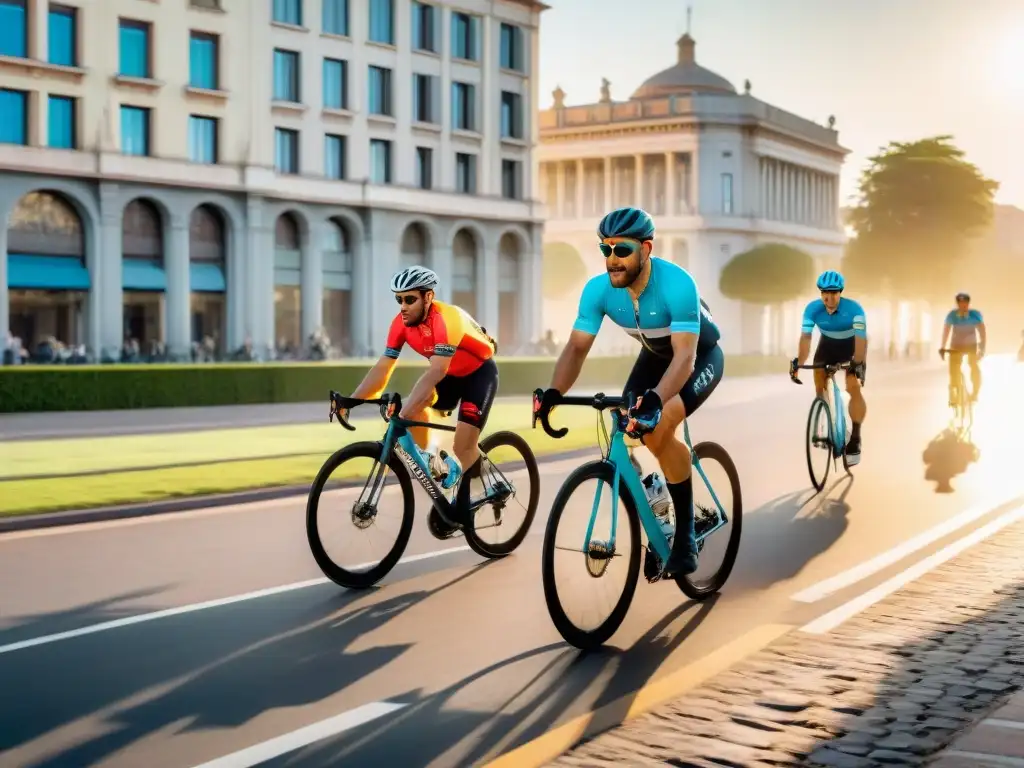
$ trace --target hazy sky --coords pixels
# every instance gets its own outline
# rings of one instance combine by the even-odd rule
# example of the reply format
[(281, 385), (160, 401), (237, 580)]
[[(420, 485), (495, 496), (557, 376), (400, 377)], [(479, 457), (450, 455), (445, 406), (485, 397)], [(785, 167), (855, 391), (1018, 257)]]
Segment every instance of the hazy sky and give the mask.
[[(822, 124), (834, 113), (841, 144), (849, 150), (842, 176), (842, 202), (847, 204), (868, 157), (891, 140), (902, 141), (948, 133), (983, 173), (1001, 183), (996, 201), (1024, 207), (1024, 0), (693, 0), (692, 29), (698, 63), (729, 79), (739, 91), (750, 78), (753, 96)], [(686, 0), (544, 0), (552, 8), (542, 14), (540, 107), (549, 109), (556, 84), (565, 89), (567, 105), (597, 102), (602, 75), (611, 81), (612, 98), (624, 100), (649, 76), (676, 62), (675, 41), (686, 28)]]

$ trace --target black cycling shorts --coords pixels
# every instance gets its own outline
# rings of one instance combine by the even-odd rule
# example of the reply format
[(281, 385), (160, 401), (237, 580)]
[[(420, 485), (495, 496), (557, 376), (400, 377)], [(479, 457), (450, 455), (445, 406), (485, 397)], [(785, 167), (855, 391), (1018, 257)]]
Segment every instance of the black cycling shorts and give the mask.
[(814, 354), (813, 363), (831, 365), (849, 361), (853, 358), (855, 346), (854, 336), (847, 339), (837, 339), (825, 336), (821, 336)]
[(433, 410), (447, 414), (459, 407), (458, 420), (482, 430), (486, 423), (498, 387), (498, 368), (493, 358), (484, 362), (476, 371), (461, 377), (447, 375), (435, 386), (436, 398), (434, 404), (430, 406)]
[[(692, 415), (708, 398), (722, 380), (724, 373), (724, 352), (718, 344), (698, 352), (693, 372), (679, 392), (687, 416)], [(623, 389), (623, 396), (631, 392), (634, 397), (642, 395), (646, 390), (655, 388), (660, 382), (671, 362), (671, 358), (661, 357), (642, 347)]]

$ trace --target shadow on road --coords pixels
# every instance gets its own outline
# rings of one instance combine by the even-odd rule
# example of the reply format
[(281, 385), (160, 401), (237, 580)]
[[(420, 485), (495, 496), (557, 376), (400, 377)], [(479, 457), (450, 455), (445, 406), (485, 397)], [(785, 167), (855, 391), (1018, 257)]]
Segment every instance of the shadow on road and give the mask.
[(845, 501), (853, 483), (853, 476), (844, 475), (822, 494), (816, 494), (813, 489), (790, 493), (777, 498), (744, 516), (741, 544), (736, 567), (725, 588), (729, 593), (753, 589), (768, 589), (777, 583), (797, 576), (809, 562), (829, 549), (844, 533), (848, 525), (849, 504)]
[[(90, 766), (166, 728), (182, 732), (213, 727), (235, 728), (269, 710), (312, 704), (339, 692), (397, 659), (412, 646), (407, 643), (378, 646), (352, 652), (351, 646), (422, 601), (473, 576), (494, 561), (486, 561), (434, 589), (406, 593), (378, 602), (369, 602), (379, 589), (339, 593), (333, 585), (306, 598), (293, 594), (221, 607), (213, 617), (202, 612), (119, 629), (115, 636), (105, 632), (78, 638), (60, 647), (46, 646), (0, 656), (0, 675), (6, 691), (17, 691), (18, 701), (0, 702), (0, 753), (17, 748), (43, 735), (61, 741), (57, 731), (81, 718), (98, 717), (100, 734), (63, 752), (40, 760), (18, 759), (19, 766)], [(218, 625), (205, 631), (197, 625), (206, 620)], [(31, 656), (49, 650), (45, 656)]]
[[(613, 716), (624, 717), (637, 693), (710, 613), (716, 601), (716, 596), (700, 605), (689, 601), (672, 610), (629, 649), (608, 648), (586, 655), (559, 643), (552, 643), (498, 662), (430, 696), (419, 689), (389, 700), (409, 705), (394, 717), (372, 723), (266, 764), (266, 768), (336, 765), (400, 765), (406, 768), (431, 765), (454, 766), (480, 765), (547, 732), (562, 719), (591, 715), (593, 710), (615, 702)], [(505, 701), (484, 709), (473, 707), (474, 687), (484, 692), (495, 675), (516, 675), (516, 665), (547, 655), (552, 657), (535, 673), (522, 680)], [(673, 624), (682, 618), (686, 622), (676, 631), (670, 631)]]
[(955, 490), (952, 485), (951, 480), (966, 471), (971, 464), (980, 458), (980, 449), (971, 442), (969, 438), (962, 440), (951, 429), (945, 429), (930, 441), (922, 455), (922, 460), (925, 465), (925, 479), (936, 483), (935, 493), (951, 493)]

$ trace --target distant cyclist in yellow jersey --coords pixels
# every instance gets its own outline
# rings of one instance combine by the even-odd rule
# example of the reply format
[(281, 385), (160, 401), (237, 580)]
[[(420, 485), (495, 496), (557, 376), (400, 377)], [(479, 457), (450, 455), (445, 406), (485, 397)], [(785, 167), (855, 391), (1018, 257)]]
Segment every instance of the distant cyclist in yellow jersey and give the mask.
[[(486, 423), (498, 386), (498, 370), (493, 358), (497, 344), (464, 309), (437, 300), (434, 293), (440, 281), (433, 271), (420, 265), (396, 272), (390, 284), (401, 309), (389, 328), (385, 351), (352, 394), (353, 398), (374, 398), (379, 396), (389, 381), (402, 348), (407, 344), (416, 352), (429, 360), (429, 367), (414, 385), (399, 414), (404, 419), (431, 422), (430, 410), (447, 414), (459, 408), (453, 448), (458, 463), (448, 458), (447, 476), (441, 486), (451, 488), (462, 478), (456, 500), (456, 514), (461, 514), (468, 499), (471, 478), (480, 474), (479, 436)], [(428, 428), (412, 427), (410, 433), (421, 450), (427, 446)], [(448, 528), (432, 507), (432, 525)]]

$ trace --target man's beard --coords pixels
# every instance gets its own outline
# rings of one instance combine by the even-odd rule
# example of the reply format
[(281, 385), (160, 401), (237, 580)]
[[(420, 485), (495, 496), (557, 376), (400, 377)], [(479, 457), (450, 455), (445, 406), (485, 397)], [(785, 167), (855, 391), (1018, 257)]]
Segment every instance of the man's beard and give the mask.
[(639, 259), (637, 265), (633, 268), (626, 267), (624, 271), (614, 272), (609, 270), (608, 273), (613, 286), (618, 287), (627, 287), (633, 283), (640, 276), (643, 266)]

